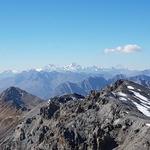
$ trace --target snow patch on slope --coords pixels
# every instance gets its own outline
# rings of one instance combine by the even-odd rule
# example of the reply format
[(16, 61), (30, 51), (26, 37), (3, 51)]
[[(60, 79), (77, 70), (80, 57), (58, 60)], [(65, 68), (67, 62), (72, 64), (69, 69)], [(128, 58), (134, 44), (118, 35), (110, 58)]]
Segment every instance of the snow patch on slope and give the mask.
[(127, 101), (127, 99), (123, 97), (118, 98), (122, 101)]
[(131, 86), (127, 86), (128, 89), (134, 90), (134, 87)]
[(146, 126), (150, 127), (150, 123), (146, 123)]
[(134, 101), (132, 102), (136, 105), (137, 109), (145, 115), (149, 117), (150, 117), (150, 113), (148, 109), (150, 108), (142, 105), (143, 104), (138, 104), (138, 103)]
[(121, 92), (116, 93), (120, 96), (124, 97), (128, 97), (127, 96), (126, 94), (122, 92)]
[(146, 97), (137, 92), (133, 91), (132, 91), (136, 97), (139, 97), (137, 98), (141, 99), (145, 101), (149, 101)]
[[(150, 117), (150, 100), (145, 96), (141, 93), (142, 90), (140, 88), (140, 91), (139, 90), (138, 88), (136, 92), (135, 90), (137, 89), (132, 86), (127, 86), (128, 91), (133, 93), (134, 94), (127, 93), (129, 92), (125, 93), (122, 91), (116, 93), (119, 98), (120, 101), (127, 101), (125, 102), (129, 101), (133, 103), (139, 111), (145, 115), (146, 116)], [(137, 92), (138, 90), (139, 92)]]

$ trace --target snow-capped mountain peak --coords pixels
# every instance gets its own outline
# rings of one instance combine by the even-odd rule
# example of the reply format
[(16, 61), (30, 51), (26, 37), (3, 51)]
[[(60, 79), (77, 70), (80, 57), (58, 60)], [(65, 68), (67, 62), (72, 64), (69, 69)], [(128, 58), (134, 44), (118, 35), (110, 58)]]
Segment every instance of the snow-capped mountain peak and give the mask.
[(40, 72), (41, 71), (46, 71), (51, 72), (51, 71), (66, 72), (86, 72), (84, 73), (88, 72), (86, 73), (98, 72), (102, 71), (102, 67), (98, 66), (92, 66), (84, 67), (76, 63), (70, 63), (72, 64), (62, 66), (54, 65), (55, 64), (50, 64), (44, 67), (35, 69), (35, 70)]
[(83, 69), (82, 66), (79, 65), (75, 63), (70, 63), (72, 64), (67, 65), (66, 64), (63, 68), (64, 71), (81, 71)]

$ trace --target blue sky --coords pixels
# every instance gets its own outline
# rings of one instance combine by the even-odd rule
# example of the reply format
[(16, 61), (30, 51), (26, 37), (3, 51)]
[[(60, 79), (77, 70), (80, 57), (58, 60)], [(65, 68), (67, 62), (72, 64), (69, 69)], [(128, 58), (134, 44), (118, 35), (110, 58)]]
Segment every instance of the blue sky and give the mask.
[[(121, 65), (130, 68), (141, 69), (150, 68), (150, 62), (149, 58), (150, 54), (150, 4), (150, 0), (6, 0), (4, 1), (0, 0), (0, 70), (9, 69), (23, 69), (42, 66), (52, 63), (62, 65), (74, 62), (85, 66), (92, 65), (98, 65), (106, 67)], [(121, 51), (116, 51), (117, 47), (121, 46), (122, 49), (129, 44), (139, 46), (141, 50), (128, 53)], [(106, 53), (103, 51), (106, 49), (112, 49), (115, 51)]]

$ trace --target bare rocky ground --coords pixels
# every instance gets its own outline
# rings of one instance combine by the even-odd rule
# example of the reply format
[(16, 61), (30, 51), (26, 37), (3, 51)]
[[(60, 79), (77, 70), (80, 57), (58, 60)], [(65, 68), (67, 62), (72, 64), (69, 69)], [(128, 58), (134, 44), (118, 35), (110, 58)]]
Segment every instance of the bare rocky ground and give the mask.
[(22, 117), (18, 120), (17, 124), (6, 137), (1, 141), (0, 146), (2, 150), (113, 150), (149, 150), (150, 148), (150, 102), (150, 91), (149, 89), (130, 81), (124, 80), (119, 80), (114, 84), (107, 87), (101, 91), (97, 92), (93, 91), (86, 97), (75, 94), (52, 98), (49, 102), (45, 104), (41, 104), (37, 106)]
[(15, 128), (22, 119), (24, 115), (26, 116), (30, 110), (32, 110), (36, 106), (43, 103), (43, 100), (24, 91), (18, 88), (14, 87), (11, 87), (9, 88), (0, 94), (0, 143), (3, 143), (4, 140), (7, 139), (9, 135), (13, 134), (13, 132)]

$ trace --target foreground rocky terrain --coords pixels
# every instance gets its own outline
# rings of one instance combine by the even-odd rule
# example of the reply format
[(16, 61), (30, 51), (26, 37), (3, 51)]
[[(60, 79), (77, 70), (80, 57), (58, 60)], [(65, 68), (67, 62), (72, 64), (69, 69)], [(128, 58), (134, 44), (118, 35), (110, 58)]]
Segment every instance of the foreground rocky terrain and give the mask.
[(74, 150), (145, 150), (149, 150), (150, 148), (150, 89), (130, 81), (124, 80), (118, 80), (118, 81), (102, 90), (98, 92), (92, 91), (88, 96), (84, 97), (80, 95), (76, 94), (67, 95), (59, 97), (55, 97), (51, 99), (45, 104), (38, 105), (33, 109), (24, 115), (18, 122), (16, 126), (13, 131), (8, 134), (7, 137), (1, 140), (0, 147), (3, 150)]
[(19, 122), (23, 115), (27, 113), (36, 106), (42, 103), (43, 101), (43, 100), (24, 91), (18, 88), (14, 87), (10, 87), (0, 94), (0, 144), (6, 137), (7, 139), (8, 134), (10, 134), (14, 129)]

